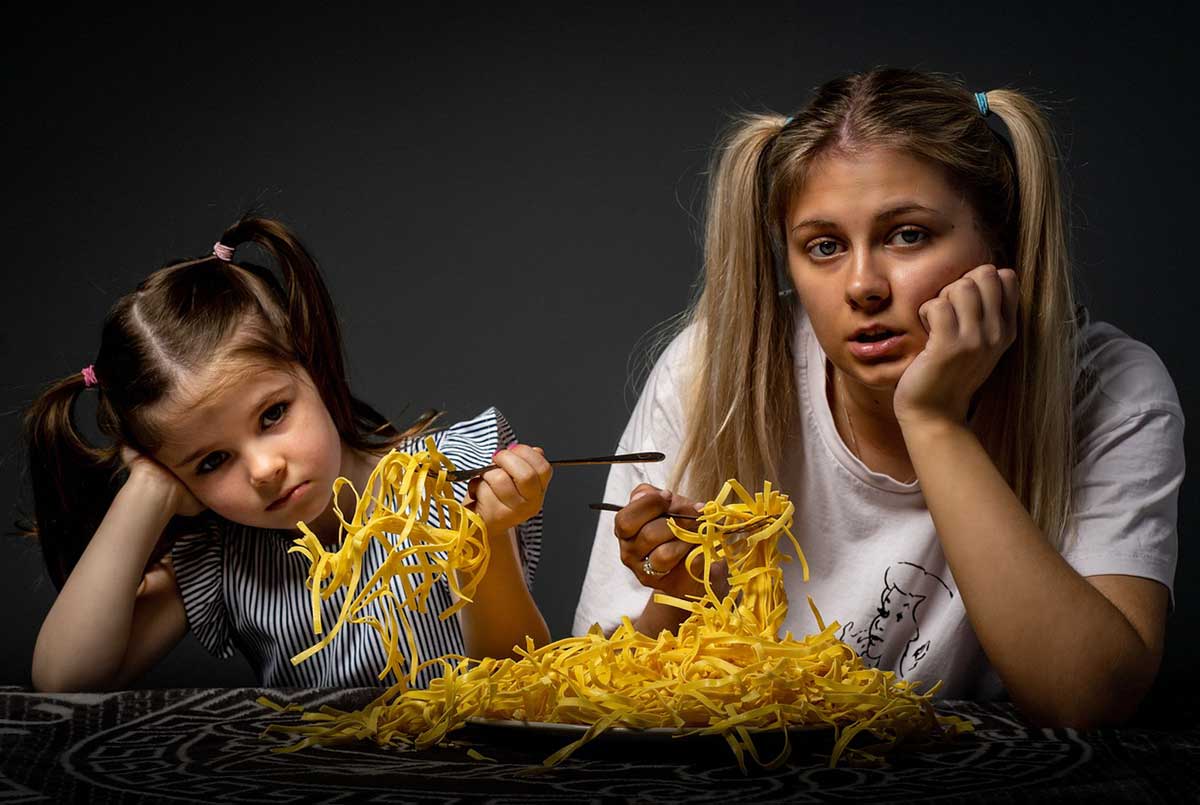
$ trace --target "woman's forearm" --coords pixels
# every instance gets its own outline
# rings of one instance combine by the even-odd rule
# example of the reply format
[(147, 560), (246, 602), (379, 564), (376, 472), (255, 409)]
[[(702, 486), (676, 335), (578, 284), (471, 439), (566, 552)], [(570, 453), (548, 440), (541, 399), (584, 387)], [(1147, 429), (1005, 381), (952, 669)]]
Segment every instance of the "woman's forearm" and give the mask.
[(148, 559), (175, 509), (170, 490), (135, 473), (117, 494), (106, 515), (56, 599), (44, 621), (35, 646), (32, 665), (33, 687), (42, 690), (80, 690), (104, 688), (116, 679), (127, 650), (131, 632), (135, 601)]
[(465, 605), (460, 614), (467, 656), (477, 658), (490, 657), (503, 658), (513, 656), (514, 645), (524, 648), (527, 636), (532, 638), (535, 644), (542, 645), (549, 641), (549, 631), (543, 618), (526, 585), (514, 542), (510, 532), (501, 539), (494, 541), (487, 571), (473, 595), (473, 602)]
[(974, 434), (964, 425), (937, 421), (903, 426), (907, 446), (948, 563), (977, 636), (1013, 700), (1028, 716), (1045, 723), (1079, 726), (1118, 720), (1130, 714), (1153, 680), (1158, 658), (1118, 608), (1079, 574), (1053, 549), (1004, 479)]

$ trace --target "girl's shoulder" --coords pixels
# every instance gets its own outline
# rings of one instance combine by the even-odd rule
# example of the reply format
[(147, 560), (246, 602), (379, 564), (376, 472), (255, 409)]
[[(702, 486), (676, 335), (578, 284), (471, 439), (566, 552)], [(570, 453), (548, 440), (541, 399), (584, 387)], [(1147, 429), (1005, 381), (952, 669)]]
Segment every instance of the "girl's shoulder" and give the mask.
[(1092, 421), (1122, 419), (1151, 412), (1159, 412), (1183, 416), (1176, 387), (1165, 364), (1150, 346), (1131, 337), (1110, 323), (1091, 320), (1085, 312), (1079, 333), (1076, 415)]
[(505, 416), (494, 406), (490, 406), (473, 417), (412, 438), (396, 446), (398, 450), (409, 453), (424, 450), (426, 438), (432, 438), (437, 449), (453, 461), (456, 466), (476, 466), (472, 464), (463, 464), (464, 460), (488, 460), (499, 449), (516, 440), (513, 430)]

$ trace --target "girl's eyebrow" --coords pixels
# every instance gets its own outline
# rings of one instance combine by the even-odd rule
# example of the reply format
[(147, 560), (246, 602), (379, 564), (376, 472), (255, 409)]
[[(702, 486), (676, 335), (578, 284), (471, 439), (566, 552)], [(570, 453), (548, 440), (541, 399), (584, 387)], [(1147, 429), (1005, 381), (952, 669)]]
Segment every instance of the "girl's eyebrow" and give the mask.
[[(282, 393), (290, 388), (290, 384), (284, 384), (271, 389), (259, 396), (254, 404), (250, 409), (252, 412), (256, 412), (264, 406), (268, 400)], [(211, 451), (211, 446), (207, 444), (206, 445), (191, 453), (174, 466), (175, 469), (179, 469), (191, 463), (201, 456)]]

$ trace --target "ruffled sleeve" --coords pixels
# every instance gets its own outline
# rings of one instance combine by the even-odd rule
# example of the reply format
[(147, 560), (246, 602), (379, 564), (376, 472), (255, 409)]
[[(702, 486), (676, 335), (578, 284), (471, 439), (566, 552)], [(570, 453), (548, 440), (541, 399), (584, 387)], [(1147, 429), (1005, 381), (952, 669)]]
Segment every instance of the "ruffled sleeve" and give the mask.
[(202, 528), (195, 533), (183, 536), (172, 547), (171, 553), (176, 582), (181, 593), (189, 628), (205, 649), (218, 658), (226, 659), (235, 655), (231, 626), (224, 593), (227, 537), (222, 522), (213, 516), (204, 520)]
[[(439, 450), (449, 458), (457, 468), (469, 469), (489, 465), (495, 452), (517, 440), (508, 420), (495, 407), (490, 407), (474, 418), (456, 423), (434, 437)], [(536, 515), (517, 527), (517, 546), (526, 584), (531, 590), (541, 553), (543, 514), (540, 510)], [(453, 484), (458, 499), (465, 499), (467, 492), (467, 481)]]

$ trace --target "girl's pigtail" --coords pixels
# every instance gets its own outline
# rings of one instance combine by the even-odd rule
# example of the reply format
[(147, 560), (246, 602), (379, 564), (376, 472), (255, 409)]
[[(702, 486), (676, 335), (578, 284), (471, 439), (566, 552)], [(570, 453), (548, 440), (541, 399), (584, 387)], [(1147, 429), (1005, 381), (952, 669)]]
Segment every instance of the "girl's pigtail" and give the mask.
[(704, 286), (691, 314), (703, 346), (693, 351), (696, 375), (681, 459), (671, 484), (678, 488), (686, 471), (689, 493), (703, 500), (714, 495), (724, 479), (736, 477), (751, 487), (761, 485), (763, 478), (778, 480), (780, 417), (786, 418), (794, 396), (790, 356), (791, 306), (781, 298), (777, 268), (778, 256), (768, 209), (770, 190), (764, 179), (772, 149), (787, 120), (778, 115), (754, 115), (743, 118), (721, 146), (711, 178), (706, 214)]
[(1053, 466), (1074, 466), (1071, 407), (1061, 403), (1072, 399), (1076, 375), (1077, 324), (1070, 272), (1068, 242), (1058, 152), (1050, 124), (1036, 103), (1017, 91), (1000, 89), (987, 92), (988, 108), (1002, 120), (1009, 133), (1017, 176), (1018, 227), (1013, 265), (1020, 280), (1020, 314), (1011, 380), (1022, 399), (1016, 422), (1017, 432), (1030, 434), (1032, 438), (997, 448), (1009, 454), (1011, 484), (1029, 508), (1031, 515), (1056, 546), (1061, 546), (1072, 501), (1070, 477), (1038, 473), (1038, 463), (1054, 455)]
[[(284, 309), (289, 338), (298, 360), (309, 372), (343, 438), (353, 447), (369, 450), (392, 444), (407, 436), (425, 431), (440, 414), (429, 410), (402, 434), (384, 415), (350, 393), (341, 330), (335, 307), (315, 260), (295, 235), (284, 224), (268, 218), (252, 216), (242, 219), (223, 234), (219, 243), (234, 248), (250, 241), (264, 250), (273, 259), (282, 277), (281, 304)], [(273, 287), (280, 287), (270, 279)]]
[(82, 374), (75, 374), (50, 385), (32, 404), (26, 414), (24, 424), (34, 505), (34, 534), (38, 537), (47, 570), (57, 588), (61, 588), (103, 519), (118, 489), (116, 473), (121, 466), (116, 448), (99, 448), (89, 443), (76, 424), (76, 404), (87, 384)]
[(313, 258), (291, 231), (280, 222), (263, 217), (245, 217), (223, 234), (219, 242), (233, 248), (251, 241), (268, 253), (280, 271), (285, 298), (281, 300), (287, 320), (289, 339), (299, 361), (307, 368), (336, 423), (351, 421), (352, 416), (349, 401), (337, 392), (337, 385), (346, 385), (346, 375), (340, 327), (335, 308)]

